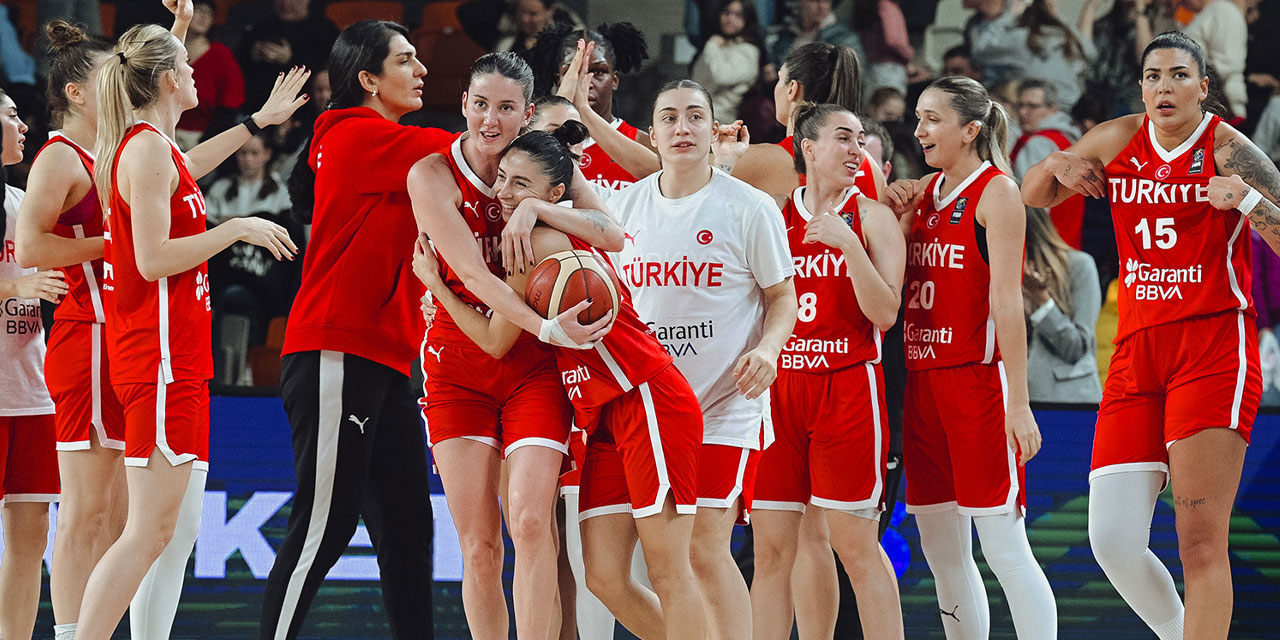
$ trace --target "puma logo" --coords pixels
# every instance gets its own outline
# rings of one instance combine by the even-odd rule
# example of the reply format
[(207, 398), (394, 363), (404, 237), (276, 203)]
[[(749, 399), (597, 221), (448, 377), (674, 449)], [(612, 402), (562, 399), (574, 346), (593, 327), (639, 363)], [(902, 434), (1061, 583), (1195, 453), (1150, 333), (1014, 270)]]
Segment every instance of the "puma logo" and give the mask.
[(959, 605), (955, 605), (957, 606), (950, 612), (946, 612), (945, 610), (939, 609), (939, 613), (944, 616), (948, 616), (959, 622), (959, 619), (956, 613), (958, 611)]
[(1147, 163), (1140, 163), (1136, 157), (1131, 156), (1130, 161), (1136, 166), (1139, 171), (1143, 170)]
[(363, 434), (365, 430), (365, 424), (368, 422), (369, 418), (366, 418), (362, 421), (356, 418), (357, 417), (350, 413), (347, 420), (357, 425), (361, 433)]
[[(635, 235), (628, 233), (624, 232), (624, 239), (631, 242), (633, 248), (635, 245)], [(638, 229), (636, 233), (638, 234)]]
[(478, 204), (474, 202), (464, 202), (463, 205), (464, 209), (470, 209), (472, 213), (478, 217), (480, 217), (480, 213), (478, 210)]
[(442, 347), (437, 348), (430, 346), (426, 346), (426, 351), (436, 357), (438, 364), (441, 360), (442, 352)]

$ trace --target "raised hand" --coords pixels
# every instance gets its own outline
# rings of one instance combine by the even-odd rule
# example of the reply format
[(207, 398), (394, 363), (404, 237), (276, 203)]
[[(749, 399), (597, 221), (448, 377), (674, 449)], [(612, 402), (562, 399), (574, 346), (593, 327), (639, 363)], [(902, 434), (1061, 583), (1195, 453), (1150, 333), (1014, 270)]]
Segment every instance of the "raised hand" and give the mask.
[(268, 98), (261, 108), (252, 116), (255, 122), (261, 127), (281, 124), (290, 118), (294, 112), (309, 100), (309, 94), (299, 95), (311, 74), (310, 70), (304, 67), (295, 66), (286, 72), (282, 72), (277, 78)]

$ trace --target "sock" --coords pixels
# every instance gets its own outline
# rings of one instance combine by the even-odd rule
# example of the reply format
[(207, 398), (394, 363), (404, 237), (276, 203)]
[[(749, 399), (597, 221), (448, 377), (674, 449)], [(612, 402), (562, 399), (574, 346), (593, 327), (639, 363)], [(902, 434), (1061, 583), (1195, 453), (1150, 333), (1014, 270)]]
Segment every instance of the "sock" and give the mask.
[(1011, 612), (1018, 640), (1055, 640), (1057, 636), (1057, 613), (1055, 599), (1046, 577), (1032, 553), (1025, 531), (1025, 520), (1019, 512), (1011, 511), (1005, 514), (977, 516), (973, 518), (984, 556), (1000, 583)]
[(1157, 635), (1160, 640), (1183, 640), (1183, 634), (1184, 611), (1180, 609), (1176, 617), (1166, 622), (1160, 624), (1152, 625), (1152, 629)]
[(60, 624), (54, 624), (54, 636), (55, 640), (74, 640), (77, 626), (77, 623), (73, 622), (72, 623)]

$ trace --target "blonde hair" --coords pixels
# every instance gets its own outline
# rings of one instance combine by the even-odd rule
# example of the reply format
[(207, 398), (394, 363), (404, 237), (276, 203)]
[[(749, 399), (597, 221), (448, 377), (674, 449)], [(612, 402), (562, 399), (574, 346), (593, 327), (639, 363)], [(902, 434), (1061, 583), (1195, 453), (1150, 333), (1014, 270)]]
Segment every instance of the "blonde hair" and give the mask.
[(107, 61), (100, 70), (97, 80), (98, 98), (98, 119), (94, 180), (105, 212), (112, 192), (111, 174), (120, 145), (126, 133), (135, 123), (134, 111), (153, 104), (160, 95), (159, 78), (162, 73), (176, 68), (178, 58), (183, 51), (181, 43), (167, 30), (151, 23), (132, 27), (122, 36), (112, 50), (115, 59)]
[(1011, 164), (1005, 151), (1009, 133), (1009, 118), (1002, 106), (992, 99), (983, 85), (967, 77), (959, 76), (948, 76), (935, 81), (927, 88), (946, 92), (951, 98), (951, 107), (961, 115), (962, 123), (977, 122), (980, 126), (979, 133), (972, 143), (979, 158), (990, 162), (1005, 174), (1012, 175)]
[(1070, 316), (1073, 310), (1069, 264), (1069, 256), (1073, 250), (1061, 237), (1051, 222), (1047, 211), (1042, 208), (1026, 207), (1026, 262), (1045, 279), (1050, 297), (1065, 315)]

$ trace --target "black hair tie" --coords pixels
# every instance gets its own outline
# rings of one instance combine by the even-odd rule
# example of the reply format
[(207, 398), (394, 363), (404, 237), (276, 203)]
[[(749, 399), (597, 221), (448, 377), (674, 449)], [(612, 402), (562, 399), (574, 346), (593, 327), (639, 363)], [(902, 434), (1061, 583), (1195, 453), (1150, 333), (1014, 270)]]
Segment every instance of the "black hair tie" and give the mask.
[(115, 52), (118, 57), (121, 65), (123, 65), (127, 63), (127, 61), (125, 55), (121, 52)]

